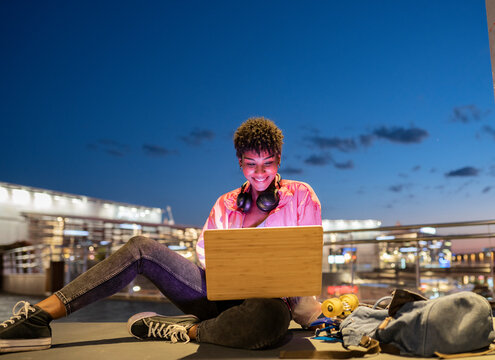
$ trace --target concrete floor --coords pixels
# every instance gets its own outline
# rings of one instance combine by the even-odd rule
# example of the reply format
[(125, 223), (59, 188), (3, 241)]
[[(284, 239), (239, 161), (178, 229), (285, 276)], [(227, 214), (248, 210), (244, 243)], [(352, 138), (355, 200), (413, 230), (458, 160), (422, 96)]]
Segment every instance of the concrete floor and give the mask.
[[(30, 360), (98, 360), (102, 359), (109, 360), (116, 359), (120, 360), (185, 359), (278, 359), (281, 351), (310, 351), (317, 350), (322, 351), (319, 358), (344, 358), (346, 352), (339, 343), (325, 343), (321, 341), (311, 339), (312, 332), (303, 330), (295, 323), (291, 322), (291, 328), (283, 344), (276, 348), (258, 351), (252, 351), (229, 348), (208, 344), (187, 343), (172, 344), (167, 342), (153, 341), (141, 341), (129, 335), (126, 328), (127, 318), (137, 312), (146, 311), (153, 311), (167, 315), (180, 314), (180, 311), (168, 302), (142, 302), (115, 300), (109, 299), (91, 305), (67, 318), (52, 323), (53, 337), (52, 348), (47, 350), (30, 352), (5, 354), (1, 355), (1, 360), (15, 359)], [(0, 293), (0, 314), (4, 321), (11, 316), (12, 306), (21, 299), (35, 303), (39, 298), (13, 296)], [(383, 353), (378, 355), (370, 355), (375, 359), (418, 359), (409, 357), (403, 357)], [(489, 360), (495, 360), (495, 355), (488, 355), (478, 359)], [(332, 350), (332, 354), (327, 353)]]
[[(125, 323), (109, 322), (104, 323), (70, 322), (53, 323), (53, 344), (51, 349), (31, 352), (4, 354), (0, 356), (2, 360), (18, 359), (27, 360), (55, 360), (59, 359), (82, 360), (116, 359), (120, 360), (189, 359), (278, 359), (281, 351), (319, 350), (324, 352), (321, 357), (314, 358), (342, 358), (346, 352), (340, 344), (332, 344), (310, 339), (312, 332), (298, 330), (296, 323), (292, 324), (293, 329), (289, 331), (285, 344), (275, 349), (252, 351), (228, 348), (209, 344), (183, 343), (178, 344), (156, 341), (141, 341), (130, 336), (127, 332)], [(417, 358), (397, 356), (383, 353), (378, 355), (369, 355), (378, 360), (406, 359), (419, 359)], [(478, 358), (482, 360), (495, 360), (495, 354)], [(327, 351), (332, 351), (331, 357)]]
[[(129, 317), (138, 312), (149, 311), (167, 315), (179, 315), (183, 313), (176, 307), (165, 299), (162, 301), (145, 301), (129, 300), (112, 298), (99, 301), (88, 306), (74, 313), (69, 317), (57, 320), (57, 322), (126, 322)], [(0, 322), (12, 317), (12, 309), (18, 300), (23, 300), (35, 304), (40, 301), (42, 297), (18, 295), (0, 293)]]

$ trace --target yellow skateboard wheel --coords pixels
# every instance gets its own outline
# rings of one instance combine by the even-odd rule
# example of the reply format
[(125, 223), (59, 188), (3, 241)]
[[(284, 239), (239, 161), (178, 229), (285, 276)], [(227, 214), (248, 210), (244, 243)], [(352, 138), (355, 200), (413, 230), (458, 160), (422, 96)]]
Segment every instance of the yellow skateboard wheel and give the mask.
[(344, 310), (344, 308), (342, 303), (340, 299), (336, 298), (332, 298), (324, 301), (321, 306), (323, 315), (327, 317), (336, 317), (340, 315), (341, 315)]
[(359, 305), (359, 301), (358, 297), (354, 294), (346, 294), (339, 297), (342, 303), (348, 306), (350, 311), (351, 312), (356, 309)]

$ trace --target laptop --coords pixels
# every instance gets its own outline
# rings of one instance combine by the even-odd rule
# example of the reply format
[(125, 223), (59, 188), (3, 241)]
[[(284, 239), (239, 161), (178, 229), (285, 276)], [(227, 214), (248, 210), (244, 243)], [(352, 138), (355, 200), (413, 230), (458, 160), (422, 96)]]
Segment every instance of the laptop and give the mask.
[(322, 263), (323, 231), (322, 226), (296, 226), (294, 227), (252, 228), (209, 230), (204, 231), (207, 297), (211, 300), (233, 300), (251, 298), (270, 298), (320, 295), (322, 283)]

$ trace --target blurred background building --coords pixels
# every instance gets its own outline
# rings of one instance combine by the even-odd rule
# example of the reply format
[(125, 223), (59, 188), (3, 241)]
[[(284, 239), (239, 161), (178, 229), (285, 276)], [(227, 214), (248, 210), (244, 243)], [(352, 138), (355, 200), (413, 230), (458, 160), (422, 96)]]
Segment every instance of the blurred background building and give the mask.
[[(8, 183), (0, 182), (0, 244), (3, 275), (1, 279), (3, 291), (22, 294), (43, 295), (55, 291), (117, 250), (133, 236), (144, 235), (161, 243), (197, 264), (195, 246), (201, 229), (197, 227), (175, 224), (171, 207), (155, 208), (123, 203)], [(489, 237), (490, 234), (470, 232), (464, 235), (439, 233), (435, 227), (426, 225), (381, 227), (381, 221), (374, 219), (335, 220), (323, 219), (324, 237), (322, 267), (322, 298), (337, 296), (344, 293), (358, 293), (362, 299), (377, 299), (398, 287), (421, 291), (430, 297), (481, 285), (485, 289), (493, 289), (493, 251), (491, 247), (463, 253), (452, 253), (453, 238), (462, 241)], [(120, 296), (140, 298), (146, 297), (159, 298), (163, 296), (145, 277), (139, 276), (121, 292)], [(495, 220), (463, 223), (437, 224), (440, 228), (448, 226), (465, 229), (468, 224), (482, 229)]]
[[(42, 294), (56, 290), (80, 274), (118, 249), (134, 235), (144, 235), (166, 245), (192, 261), (196, 261), (194, 248), (200, 229), (190, 226), (175, 225), (170, 206), (163, 209), (123, 203), (14, 184), (0, 182), (0, 246), (5, 252), (3, 258), (3, 289), (10, 292)], [(139, 278), (131, 288), (144, 294), (148, 288), (152, 291), (153, 286), (143, 278)]]

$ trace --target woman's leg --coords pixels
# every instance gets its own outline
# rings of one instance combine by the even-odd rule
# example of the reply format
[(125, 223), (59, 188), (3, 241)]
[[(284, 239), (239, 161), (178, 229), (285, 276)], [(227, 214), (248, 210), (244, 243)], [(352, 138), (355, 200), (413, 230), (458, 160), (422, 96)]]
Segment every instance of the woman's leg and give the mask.
[(240, 348), (257, 349), (272, 345), (281, 339), (287, 331), (291, 316), (287, 306), (281, 299), (249, 299), (242, 302), (213, 302), (206, 299), (205, 271), (180, 255), (170, 250), (165, 246), (145, 237), (138, 236), (132, 238), (114, 254), (84, 273), (55, 294), (64, 303), (67, 315), (95, 301), (112, 295), (132, 281), (137, 274), (142, 274), (155, 284), (166, 297), (185, 313), (192, 314), (202, 320), (194, 330), (198, 332), (195, 338), (199, 341)]
[(232, 347), (250, 349), (261, 349), (275, 344), (281, 340), (285, 335), (288, 329), (291, 318), (290, 312), (285, 302), (280, 299), (247, 299), (240, 305), (231, 307), (220, 314), (215, 318), (203, 321), (198, 324), (196, 338), (198, 342), (212, 343)]
[(54, 294), (36, 304), (38, 306), (45, 311), (51, 316), (53, 320), (60, 318), (65, 317), (67, 314), (65, 306), (59, 298)]
[[(64, 304), (67, 315), (97, 300), (105, 298), (119, 291), (132, 281), (138, 274), (142, 274), (155, 284), (161, 292), (183, 312), (193, 314), (203, 320), (211, 318), (218, 314), (216, 302), (207, 301), (204, 270), (162, 244), (142, 236), (137, 236), (132, 238), (116, 252), (81, 275), (54, 294)], [(43, 301), (39, 304), (43, 309)]]
[(230, 302), (231, 307), (227, 308), (216, 317), (201, 322), (196, 318), (192, 319), (188, 316), (166, 316), (153, 313), (139, 313), (130, 318), (128, 322), (128, 329), (131, 334), (140, 339), (149, 339), (168, 340), (173, 342), (194, 340), (201, 342), (246, 349), (259, 349), (274, 345), (280, 341), (286, 333), (291, 319), (289, 308), (282, 299), (247, 299), (236, 304)]
[[(10, 352), (47, 349), (51, 344), (51, 330), (49, 324), (52, 319), (71, 313), (95, 301), (111, 295), (123, 288), (135, 278), (137, 274), (142, 274), (152, 281), (163, 293), (183, 311), (194, 314), (201, 319), (212, 318), (218, 314), (217, 304), (207, 300), (205, 286), (205, 275), (203, 270), (188, 260), (155, 241), (144, 237), (134, 237), (114, 254), (96, 265), (50, 297), (33, 306), (22, 300), (14, 306), (13, 312), (14, 316), (0, 324), (0, 352)], [(192, 315), (192, 324), (200, 321)]]

